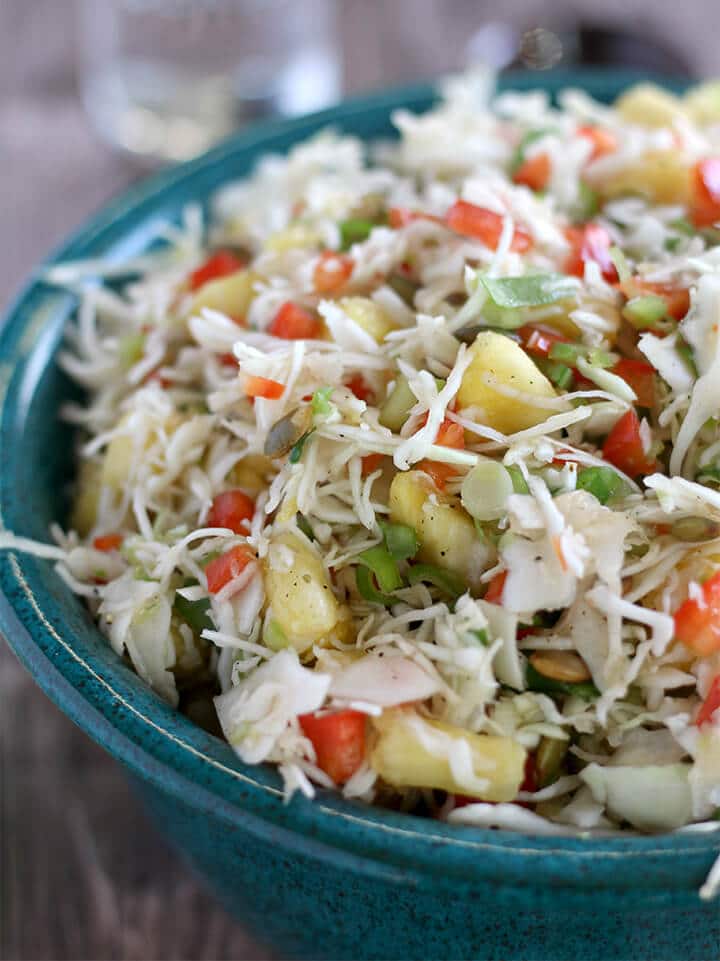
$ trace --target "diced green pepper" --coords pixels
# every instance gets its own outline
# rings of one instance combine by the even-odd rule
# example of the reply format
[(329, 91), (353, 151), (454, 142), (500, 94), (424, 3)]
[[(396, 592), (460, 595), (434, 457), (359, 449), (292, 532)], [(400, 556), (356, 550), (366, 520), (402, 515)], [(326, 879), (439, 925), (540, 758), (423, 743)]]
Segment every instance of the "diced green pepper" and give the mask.
[(465, 582), (458, 574), (437, 566), (426, 564), (417, 564), (410, 567), (407, 575), (408, 583), (412, 585), (422, 582), (427, 582), (437, 587), (445, 593), (454, 598), (461, 596), (467, 589)]
[(588, 467), (580, 470), (577, 476), (577, 488), (591, 493), (601, 504), (605, 504), (623, 488), (623, 479), (610, 467)]
[[(193, 633), (199, 636), (205, 630), (214, 630), (215, 626), (210, 616), (210, 601), (207, 597), (192, 602), (176, 592), (173, 604), (174, 612), (192, 629)], [(190, 579), (185, 582), (184, 587), (196, 585), (196, 581)]]
[(408, 525), (388, 522), (379, 520), (379, 525), (382, 531), (385, 544), (389, 552), (396, 561), (405, 560), (414, 557), (420, 546), (415, 529)]
[(653, 330), (658, 328), (667, 315), (667, 305), (664, 299), (656, 295), (651, 294), (635, 297), (629, 300), (622, 311), (623, 316), (636, 330)]
[(344, 251), (348, 250), (353, 244), (362, 242), (367, 239), (373, 229), (376, 225), (373, 221), (362, 218), (350, 218), (341, 222), (339, 226), (341, 242), (341, 249)]

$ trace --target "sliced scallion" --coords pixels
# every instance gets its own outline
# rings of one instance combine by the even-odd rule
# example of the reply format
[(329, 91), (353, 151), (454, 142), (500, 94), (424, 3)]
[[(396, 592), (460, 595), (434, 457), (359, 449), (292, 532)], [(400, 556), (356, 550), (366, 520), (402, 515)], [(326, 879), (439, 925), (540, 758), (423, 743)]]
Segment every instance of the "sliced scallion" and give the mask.
[(461, 503), (470, 515), (480, 521), (496, 520), (504, 515), (508, 498), (514, 491), (512, 478), (501, 463), (488, 458), (482, 460), (468, 472), (463, 481), (461, 489)]
[(300, 461), (306, 443), (313, 432), (312, 430), (302, 435), (290, 451), (289, 458), (290, 463), (294, 464)]
[(631, 279), (632, 272), (623, 251), (619, 247), (612, 245), (609, 250), (609, 254), (613, 264), (615, 266), (620, 282), (623, 283)]
[(520, 468), (516, 465), (512, 465), (505, 468), (510, 476), (513, 486), (514, 493), (521, 494), (529, 494), (529, 488)]
[(313, 415), (326, 416), (331, 413), (332, 409), (330, 402), (330, 398), (334, 389), (328, 386), (317, 390), (313, 393), (311, 404)]
[(418, 401), (411, 389), (407, 380), (403, 375), (398, 375), (393, 388), (382, 405), (378, 419), (380, 424), (395, 432), (399, 432), (407, 419), (411, 410)]
[(348, 250), (353, 244), (362, 242), (366, 240), (376, 225), (373, 221), (362, 218), (351, 218), (342, 221), (339, 225), (341, 248), (344, 251)]

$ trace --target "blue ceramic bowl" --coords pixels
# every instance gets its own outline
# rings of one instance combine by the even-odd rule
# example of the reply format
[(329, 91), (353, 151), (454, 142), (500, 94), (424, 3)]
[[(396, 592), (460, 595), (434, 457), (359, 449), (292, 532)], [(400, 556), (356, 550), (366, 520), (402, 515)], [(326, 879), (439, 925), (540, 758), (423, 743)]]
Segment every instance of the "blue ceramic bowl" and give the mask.
[[(278, 776), (270, 769), (243, 766), (228, 745), (204, 732), (156, 697), (113, 653), (82, 606), (45, 561), (9, 552), (0, 557), (0, 626), (15, 651), (48, 695), (78, 724), (126, 766), (163, 829), (230, 910), (280, 951), (309, 957), (542, 959), (661, 958), (717, 958), (720, 941), (720, 907), (701, 902), (697, 892), (720, 848), (718, 836), (682, 835), (601, 840), (551, 839), (462, 827), (369, 808), (322, 793), (314, 803), (298, 797), (284, 806)], [(57, 409), (75, 390), (53, 361), (67, 320), (77, 305), (73, 296), (36, 281), (29, 285), (8, 316), (0, 334), (0, 390), (1, 420), (0, 517), (3, 526), (23, 535), (45, 540), (49, 522), (65, 517), (63, 492), (72, 473), (71, 432), (57, 421)], [(159, 221), (176, 218), (186, 201), (204, 201), (222, 183), (247, 174), (265, 151), (282, 151), (328, 124), (368, 139), (391, 134), (390, 112), (399, 105), (420, 111), (432, 104), (433, 90), (423, 87), (355, 100), (311, 117), (265, 125), (243, 133), (194, 162), (161, 173), (101, 211), (53, 259), (103, 256), (115, 261), (145, 250)], [(580, 85), (602, 99), (612, 99), (635, 75), (550, 73), (509, 78), (513, 87)]]

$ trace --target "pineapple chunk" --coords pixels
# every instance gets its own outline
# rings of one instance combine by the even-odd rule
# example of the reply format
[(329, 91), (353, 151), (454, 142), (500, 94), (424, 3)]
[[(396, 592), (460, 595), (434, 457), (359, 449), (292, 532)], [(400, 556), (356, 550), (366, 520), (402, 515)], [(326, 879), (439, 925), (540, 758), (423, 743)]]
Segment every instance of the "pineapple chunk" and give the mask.
[(203, 308), (209, 308), (220, 312), (236, 320), (244, 320), (251, 303), (255, 296), (253, 285), (259, 278), (255, 272), (246, 269), (242, 269), (227, 276), (210, 281), (202, 286), (192, 301), (188, 313), (188, 317), (199, 314)]
[(397, 328), (392, 319), (383, 308), (369, 298), (357, 296), (340, 298), (339, 305), (346, 314), (378, 343), (382, 343), (387, 334)]
[(394, 709), (370, 719), (378, 738), (370, 754), (370, 766), (389, 784), (399, 787), (422, 787), (439, 789), (454, 793), (468, 794), (486, 801), (507, 802), (514, 800), (524, 777), (526, 750), (511, 738), (472, 733), (444, 722), (428, 720), (411, 710)]
[(615, 108), (624, 121), (646, 127), (657, 128), (672, 126), (674, 122), (686, 115), (683, 102), (680, 98), (654, 84), (644, 83), (632, 87), (619, 97), (615, 104)]
[(101, 485), (101, 479), (102, 467), (97, 461), (82, 461), (79, 466), (75, 498), (72, 508), (70, 519), (70, 526), (79, 533), (82, 537), (86, 537), (96, 524), (98, 503)]
[(134, 444), (133, 437), (129, 434), (117, 434), (109, 443), (106, 449), (101, 470), (101, 482), (103, 486), (108, 486), (116, 490), (121, 490), (127, 481), (134, 452)]
[[(264, 563), (265, 587), (268, 601), (272, 608), (272, 616), (291, 644), (299, 652), (303, 652), (334, 629), (343, 616), (344, 612), (333, 592), (324, 566), (316, 553), (291, 532), (284, 532), (273, 539), (269, 554)], [(292, 560), (287, 570), (284, 563), (283, 548), (292, 552)]]
[(228, 480), (234, 486), (241, 488), (251, 496), (255, 497), (268, 488), (268, 479), (272, 473), (272, 461), (263, 454), (249, 454), (241, 459), (232, 469), (229, 474)]
[(270, 235), (265, 242), (264, 246), (267, 251), (280, 254), (285, 253), (290, 250), (297, 249), (312, 248), (320, 244), (321, 238), (317, 231), (303, 223), (292, 223), (282, 230)]
[(504, 335), (491, 331), (481, 331), (470, 349), (473, 358), (463, 377), (457, 397), (459, 408), (476, 407), (482, 411), (480, 418), (482, 423), (506, 434), (510, 434), (541, 423), (553, 412), (544, 407), (533, 405), (502, 393), (494, 388), (491, 379), (505, 387), (542, 398), (552, 398), (556, 396), (553, 386), (519, 345)]
[(715, 80), (691, 88), (684, 97), (685, 108), (691, 119), (700, 125), (717, 124), (720, 120), (720, 81)]
[(679, 152), (672, 150), (658, 150), (647, 153), (610, 176), (603, 176), (602, 182), (592, 183), (606, 199), (629, 194), (636, 194), (647, 198), (649, 202), (660, 204), (681, 204), (686, 205), (690, 202), (692, 181), (691, 168)]
[(478, 538), (473, 521), (460, 505), (441, 498), (428, 477), (420, 471), (398, 472), (391, 483), (389, 496), (390, 518), (392, 522), (409, 525), (415, 529), (421, 545), (418, 556), (420, 560), (443, 567), (463, 577), (470, 586), (476, 586), (480, 576), (489, 559), (488, 547)]

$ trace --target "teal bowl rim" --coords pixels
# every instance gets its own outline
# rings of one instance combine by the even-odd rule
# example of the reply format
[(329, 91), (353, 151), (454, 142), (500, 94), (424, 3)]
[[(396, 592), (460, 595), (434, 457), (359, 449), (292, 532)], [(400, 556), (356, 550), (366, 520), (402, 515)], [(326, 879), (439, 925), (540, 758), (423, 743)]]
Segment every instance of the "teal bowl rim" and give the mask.
[[(564, 887), (566, 897), (587, 898), (600, 887), (623, 890), (627, 905), (665, 899), (668, 894), (692, 900), (720, 849), (720, 837), (697, 833), (602, 838), (546, 837), (448, 824), (366, 806), (322, 791), (314, 802), (298, 796), (284, 805), (279, 778), (271, 768), (243, 766), (226, 743), (210, 736), (160, 701), (124, 665), (99, 666), (97, 652), (84, 656), (87, 636), (96, 629), (68, 624), (68, 598), (48, 562), (7, 551), (0, 558), (0, 629), (38, 683), (63, 711), (136, 774), (234, 826), (272, 836), (289, 851), (301, 851), (346, 864), (352, 870), (418, 881), (446, 877), (537, 887), (537, 877), (528, 868), (541, 865), (543, 885)], [(219, 169), (253, 153), (303, 138), (325, 126), (389, 114), (394, 108), (423, 109), (435, 99), (434, 87), (422, 84), (354, 98), (311, 116), (262, 124), (233, 137), (197, 159), (155, 174), (107, 205), (47, 259), (44, 265), (86, 256), (110, 246), (113, 256), (122, 256), (125, 241), (135, 250), (179, 192), (185, 202), (217, 177)], [(0, 476), (0, 520), (9, 528), (38, 537), (38, 531), (28, 529), (22, 497), (12, 483), (22, 465), (22, 437), (36, 392), (61, 339), (62, 327), (75, 306), (72, 294), (46, 286), (37, 273), (12, 305), (0, 329), (0, 437), (4, 452)], [(524, 74), (507, 77), (506, 85), (518, 90), (539, 86), (552, 92), (573, 84), (597, 95), (618, 93), (627, 84), (648, 76), (634, 71), (559, 71), (544, 75)], [(665, 84), (681, 88), (683, 82), (664, 79)]]

